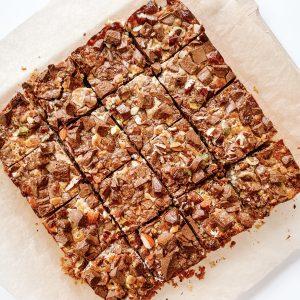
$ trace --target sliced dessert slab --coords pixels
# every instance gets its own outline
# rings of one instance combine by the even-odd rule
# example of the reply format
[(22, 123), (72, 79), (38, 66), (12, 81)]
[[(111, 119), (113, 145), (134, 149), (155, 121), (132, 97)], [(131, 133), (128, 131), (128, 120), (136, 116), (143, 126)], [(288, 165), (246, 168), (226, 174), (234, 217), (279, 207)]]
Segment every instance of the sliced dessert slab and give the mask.
[(141, 149), (148, 141), (162, 132), (162, 130), (167, 128), (181, 118), (180, 112), (176, 108), (171, 98), (163, 87), (156, 78), (143, 74), (141, 74), (135, 78), (125, 86), (120, 87), (117, 93), (108, 96), (102, 100), (103, 103), (123, 129), (138, 149)]
[(133, 78), (136, 75), (143, 72), (146, 62), (142, 54), (133, 44), (132, 40), (119, 21), (111, 24), (107, 24), (101, 31), (90, 39), (87, 44), (77, 49), (72, 53), (72, 57), (85, 75), (87, 76), (87, 80), (94, 90), (99, 98), (101, 98), (114, 91), (121, 85)]
[(53, 140), (48, 142), (43, 143), (36, 149), (22, 160), (11, 167), (6, 169), (6, 171), (13, 182), (21, 191), (22, 195), (26, 197), (34, 212), (40, 217), (45, 216), (71, 199), (79, 193), (79, 183), (81, 179), (80, 173), (71, 161), (57, 141)]
[(210, 150), (220, 162), (227, 164), (236, 162), (261, 145), (272, 138), (276, 132), (271, 121), (266, 117), (251, 94), (245, 88), (240, 81), (237, 80), (229, 86), (218, 95), (210, 100), (196, 113), (192, 116), (191, 120), (207, 143)]
[(47, 229), (59, 246), (65, 253), (68, 256), (76, 255), (84, 258), (89, 261), (94, 259), (103, 251), (121, 236), (121, 231), (111, 218), (89, 186), (86, 184), (79, 184), (79, 194), (66, 205), (61, 208), (49, 217), (44, 220), (44, 224)]
[(162, 72), (159, 78), (160, 82), (164, 85), (185, 115), (190, 118), (193, 113), (197, 112), (204, 103), (227, 84), (235, 77), (230, 68), (225, 62), (222, 56), (212, 44), (204, 32), (202, 32), (198, 37), (182, 50), (169, 60), (162, 64)]
[(208, 251), (215, 250), (224, 245), (234, 236), (238, 234), (247, 228), (251, 228), (255, 221), (255, 220), (250, 214), (243, 210), (242, 202), (229, 182), (229, 180), (225, 178), (220, 179), (215, 178), (205, 182), (194, 190), (178, 198), (174, 199), (175, 204), (178, 206), (196, 233), (202, 246)]
[(54, 134), (43, 120), (44, 115), (42, 111), (35, 107), (27, 100), (26, 100), (22, 94), (18, 93), (10, 102), (0, 114), (0, 158), (4, 165), (8, 167), (19, 161), (39, 146), (43, 142), (49, 139)]
[(300, 174), (299, 167), (295, 161), (291, 153), (281, 140), (272, 143), (267, 147), (246, 158), (238, 163), (232, 166), (228, 173), (228, 177), (238, 193), (243, 202), (244, 206), (249, 208), (249, 210), (254, 217), (258, 219), (267, 216), (272, 208), (276, 205), (294, 198), (300, 191)]
[(150, 299), (153, 294), (156, 287), (157, 283), (145, 266), (140, 258), (134, 250), (130, 248), (124, 239), (120, 239), (104, 251), (93, 261), (91, 261), (83, 271), (82, 276), (95, 292), (96, 294), (105, 299), (122, 299), (145, 300)]
[(100, 188), (100, 194), (104, 201), (104, 205), (109, 208), (110, 212), (125, 232), (128, 233), (132, 232), (145, 223), (157, 216), (159, 212), (167, 208), (170, 204), (171, 200), (165, 188), (148, 166), (144, 160), (137, 156), (135, 159), (129, 162), (120, 169), (116, 171), (102, 182)]
[(129, 236), (129, 242), (139, 253), (147, 265), (154, 273), (159, 280), (166, 281), (177, 275), (183, 271), (196, 264), (205, 257), (205, 250), (201, 247), (192, 231), (176, 208), (171, 208), (157, 219), (151, 223), (139, 229), (138, 233), (134, 233)]
[(99, 185), (104, 178), (123, 165), (131, 159), (132, 154), (136, 153), (135, 149), (124, 132), (122, 132), (117, 124), (112, 119), (107, 111), (105, 111), (104, 107), (100, 107), (90, 115), (82, 117), (74, 123), (64, 128), (60, 132), (60, 136), (69, 151), (74, 157), (80, 168), (84, 172), (88, 179), (93, 185), (98, 192), (99, 190)]
[(185, 119), (181, 119), (170, 127), (162, 132), (159, 136), (151, 140), (143, 147), (142, 152), (146, 160), (147, 160), (166, 186), (172, 195), (179, 196), (194, 186), (194, 185), (208, 177), (217, 170), (217, 166), (214, 162), (213, 158), (192, 127)]
[(70, 57), (64, 61), (56, 65), (50, 65), (43, 73), (35, 73), (27, 82), (23, 84), (26, 94), (32, 101), (43, 108), (47, 115), (47, 120), (52, 127), (57, 130), (71, 121), (93, 109), (97, 104), (97, 100), (96, 95), (91, 88), (85, 85), (84, 80), (84, 75), (79, 70)]
[(201, 26), (198, 21), (186, 6), (178, 0), (151, 0), (135, 12), (128, 20), (126, 24), (126, 28), (133, 36), (140, 49), (146, 54), (150, 62), (161, 62), (167, 59), (188, 43), (200, 33)]

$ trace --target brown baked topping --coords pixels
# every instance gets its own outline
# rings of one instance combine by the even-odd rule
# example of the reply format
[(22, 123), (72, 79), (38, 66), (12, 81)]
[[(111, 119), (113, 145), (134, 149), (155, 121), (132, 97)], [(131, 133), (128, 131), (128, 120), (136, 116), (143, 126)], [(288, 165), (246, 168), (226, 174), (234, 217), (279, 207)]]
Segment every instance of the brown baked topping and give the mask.
[(79, 184), (81, 180), (81, 176), (76, 168), (72, 163), (59, 144), (55, 141), (48, 141), (50, 142), (43, 143), (35, 150), (28, 155), (24, 159), (7, 170), (9, 176), (16, 186), (20, 188), (22, 195), (26, 197), (32, 208), (39, 217), (45, 216), (71, 199), (79, 193)]
[(208, 181), (198, 187), (194, 190), (174, 200), (194, 229), (203, 247), (209, 251), (218, 249), (220, 246), (224, 246), (231, 238), (246, 229), (252, 227), (255, 221), (249, 213), (243, 208), (241, 199), (238, 196), (229, 182), (226, 178), (219, 179), (215, 178)]
[(217, 96), (211, 99), (196, 113), (192, 116), (191, 120), (205, 139), (210, 149), (218, 160), (224, 163), (232, 163), (239, 160), (271, 138), (276, 132), (271, 122), (265, 116), (253, 97), (247, 91), (243, 85), (238, 81), (236, 81), (224, 90)]
[(10, 102), (0, 114), (0, 158), (4, 165), (8, 167), (19, 161), (39, 146), (43, 142), (49, 139), (53, 134), (53, 133), (44, 121), (42, 111), (35, 107), (27, 100), (26, 100), (22, 94), (18, 93)]
[(225, 63), (223, 58), (219, 52), (214, 47), (211, 43), (203, 30), (199, 36), (182, 50), (169, 60), (162, 64), (162, 72), (159, 78), (160, 82), (166, 87), (168, 91), (177, 103), (183, 112), (189, 117), (200, 109), (203, 104), (235, 77), (229, 66)]
[(127, 244), (123, 238), (113, 244), (103, 252), (93, 261), (89, 263), (81, 275), (91, 287), (92, 287), (96, 294), (105, 299), (137, 299), (135, 300), (149, 299), (156, 287), (157, 283), (145, 266), (137, 254)]
[(196, 133), (186, 120), (182, 119), (162, 132), (159, 136), (149, 141), (142, 149), (142, 153), (160, 177), (170, 192), (174, 195), (179, 196), (198, 182), (202, 181), (216, 171), (217, 166), (213, 161), (212, 157)]
[(125, 83), (143, 71), (146, 63), (144, 57), (134, 45), (131, 39), (119, 22), (115, 22), (107, 25), (97, 34), (89, 40), (87, 44), (79, 48), (72, 53), (72, 57), (82, 71), (87, 77), (89, 83), (99, 98), (102, 98), (114, 91), (121, 85)]
[(155, 77), (151, 77), (147, 75), (141, 74), (126, 85), (121, 87), (116, 93), (109, 96), (102, 101), (105, 106), (111, 113), (138, 149), (140, 149), (150, 140), (161, 133), (163, 129), (167, 128), (177, 121), (180, 117), (180, 113), (175, 107), (171, 98)]
[(86, 113), (97, 105), (97, 100), (96, 95), (91, 88), (85, 87), (83, 75), (76, 66), (71, 58), (70, 58), (56, 65), (50, 65), (47, 70), (39, 74), (34, 74), (27, 82), (23, 84), (27, 96), (35, 103), (43, 108), (47, 115), (47, 120), (52, 127), (56, 130), (59, 130), (60, 128), (76, 118)]
[(85, 174), (87, 178), (94, 186), (97, 191), (99, 190), (99, 185), (103, 179), (130, 160), (132, 155), (136, 152), (133, 146), (129, 141), (127, 137), (104, 109), (104, 107), (101, 107), (88, 116), (85, 116), (81, 118), (76, 122), (65, 128), (60, 132), (60, 136), (79, 165), (81, 169)]
[(108, 207), (111, 213), (126, 233), (130, 233), (146, 222), (157, 216), (159, 212), (163, 210), (170, 205), (170, 198), (161, 183), (147, 165), (141, 158), (136, 158), (128, 163), (119, 170), (115, 171), (112, 175), (103, 181), (100, 188), (100, 194), (104, 201), (104, 205)]
[(135, 249), (136, 248), (148, 267), (152, 270), (158, 279), (163, 281), (168, 280), (177, 275), (186, 269), (196, 264), (205, 257), (205, 251), (199, 244), (193, 233), (182, 217), (177, 209), (173, 208), (166, 212), (156, 220), (142, 228), (136, 233), (129, 236), (129, 241)]
[(244, 206), (248, 207), (252, 214), (257, 218), (261, 218), (267, 216), (272, 208), (276, 205), (283, 202), (294, 198), (296, 194), (300, 192), (300, 173), (299, 168), (290, 152), (282, 141), (272, 143), (267, 147), (260, 151), (246, 158), (240, 162), (232, 166), (228, 174), (229, 179), (238, 192), (243, 202)]
[(143, 6), (134, 13), (128, 20), (126, 24), (126, 27), (133, 36), (138, 45), (143, 51), (151, 62), (157, 61), (161, 62), (167, 59), (188, 43), (200, 33), (201, 26), (197, 20), (184, 4), (177, 0), (155, 1), (153, 0), (148, 2), (148, 4)]
[(56, 241), (61, 249), (69, 256), (76, 255), (84, 258), (88, 260), (93, 260), (104, 250), (120, 237), (120, 231), (107, 212), (101, 204), (89, 186), (85, 184), (80, 184), (79, 189), (80, 193), (70, 202), (48, 218), (44, 220), (44, 224), (48, 231)]

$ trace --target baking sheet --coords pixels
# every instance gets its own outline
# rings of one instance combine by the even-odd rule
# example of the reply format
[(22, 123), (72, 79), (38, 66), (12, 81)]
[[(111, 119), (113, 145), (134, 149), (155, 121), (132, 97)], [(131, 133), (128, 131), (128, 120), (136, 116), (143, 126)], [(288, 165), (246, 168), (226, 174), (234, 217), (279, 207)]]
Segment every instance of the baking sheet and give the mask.
[[(258, 12), (256, 4), (251, 0), (183, 0), (206, 27), (207, 34), (240, 79), (254, 94), (265, 113), (273, 122), (286, 143), (292, 151), (298, 163), (300, 162), (300, 93), (299, 89), (300, 77), (299, 71), (263, 22)], [(53, 0), (45, 8), (0, 42), (0, 108), (3, 108), (20, 85), (35, 68), (44, 68), (47, 64), (57, 62), (65, 57), (77, 46), (81, 44), (100, 29), (102, 24), (108, 19), (125, 19), (145, 1), (141, 0), (112, 0), (108, 1), (90, 0)], [(0, 175), (0, 240), (0, 284), (18, 300), (41, 299), (45, 300), (62, 299), (99, 299), (87, 285), (78, 283), (64, 275), (59, 266), (62, 253), (43, 227), (25, 200), (0, 168)], [(237, 244), (232, 250), (230, 246), (210, 254), (207, 259), (200, 264), (206, 266), (206, 275), (204, 280), (200, 281), (196, 278), (185, 280), (175, 289), (170, 285), (166, 285), (155, 299), (188, 299), (195, 300), (203, 297), (207, 300), (237, 299), (250, 288), (257, 284), (269, 273), (300, 248), (300, 209), (293, 209), (294, 200), (278, 207), (259, 230), (255, 229), (235, 237)]]

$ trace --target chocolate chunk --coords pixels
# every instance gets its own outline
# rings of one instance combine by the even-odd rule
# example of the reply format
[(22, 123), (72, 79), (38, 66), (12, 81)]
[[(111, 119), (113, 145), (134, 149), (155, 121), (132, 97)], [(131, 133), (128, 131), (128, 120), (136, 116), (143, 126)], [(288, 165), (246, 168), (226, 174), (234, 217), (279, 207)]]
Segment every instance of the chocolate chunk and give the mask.
[(108, 124), (101, 120), (99, 120), (96, 125), (96, 131), (100, 136), (104, 137), (108, 135), (110, 128), (109, 124)]
[(53, 176), (55, 180), (65, 182), (69, 182), (70, 178), (70, 166), (68, 163), (61, 161), (57, 161), (55, 164), (55, 169), (53, 172)]
[(192, 75), (196, 73), (197, 69), (197, 66), (193, 61), (190, 55), (186, 55), (180, 62), (180, 66), (188, 73)]
[(160, 264), (161, 262), (161, 272), (164, 278), (167, 280), (173, 277), (173, 275), (176, 269), (173, 265), (174, 262), (176, 265), (176, 256), (177, 252), (175, 251), (170, 253), (169, 253), (161, 259)]
[(115, 45), (119, 45), (121, 42), (121, 33), (117, 31), (112, 30), (108, 30), (106, 33), (104, 40), (105, 42)]
[(212, 75), (210, 71), (206, 66), (205, 68), (204, 68), (199, 72), (197, 76), (200, 81), (205, 85), (209, 85), (211, 83), (213, 79)]
[(160, 245), (165, 246), (168, 242), (174, 238), (174, 234), (171, 233), (167, 231), (164, 232), (158, 236), (157, 240)]
[(213, 218), (214, 222), (223, 229), (226, 230), (231, 227), (234, 223), (235, 221), (233, 216), (226, 212), (226, 210), (222, 209), (216, 209), (214, 213), (213, 214)]
[(206, 54), (203, 48), (204, 47), (199, 47), (195, 49), (190, 52), (193, 60), (196, 64), (200, 65), (202, 63), (207, 60)]
[(165, 214), (164, 219), (165, 217), (166, 222), (173, 224), (177, 223), (179, 220), (178, 211), (174, 209), (171, 210)]

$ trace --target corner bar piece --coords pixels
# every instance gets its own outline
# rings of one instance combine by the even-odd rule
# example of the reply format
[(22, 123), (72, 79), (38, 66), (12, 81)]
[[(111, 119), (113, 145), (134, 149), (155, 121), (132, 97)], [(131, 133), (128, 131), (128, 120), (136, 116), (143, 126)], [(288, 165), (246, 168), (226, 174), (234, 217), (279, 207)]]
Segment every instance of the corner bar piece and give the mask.
[(135, 144), (138, 149), (141, 149), (148, 141), (162, 132), (162, 130), (167, 128), (177, 121), (181, 117), (180, 113), (176, 108), (171, 98), (156, 78), (143, 74), (141, 74), (126, 85), (120, 88), (115, 95), (113, 94), (107, 97), (102, 101), (105, 106), (111, 113), (129, 137), (131, 141)]
[(243, 210), (241, 200), (238, 196), (229, 182), (227, 178), (218, 179), (216, 178), (208, 181), (194, 190), (174, 200), (175, 204), (179, 206), (180, 209), (196, 233), (202, 246), (208, 251), (215, 250), (224, 245), (234, 236), (246, 229), (252, 227), (255, 221), (250, 214)]
[(196, 264), (205, 257), (205, 251), (199, 244), (195, 236), (190, 228), (185, 222), (183, 218), (177, 209), (173, 208), (166, 212), (156, 220), (142, 228), (136, 233), (129, 236), (129, 242), (139, 253), (146, 264), (154, 273), (157, 278), (162, 281), (167, 281), (190, 267)]
[(125, 232), (128, 233), (132, 232), (142, 225), (146, 222), (157, 216), (159, 212), (167, 208), (171, 202), (166, 190), (155, 175), (147, 165), (143, 159), (138, 158), (129, 162), (120, 169), (116, 171), (109, 177), (102, 182), (100, 192), (101, 197), (104, 199), (104, 205), (109, 208), (110, 212)]
[(97, 104), (97, 99), (95, 94), (91, 88), (85, 86), (84, 81), (84, 75), (80, 72), (78, 68), (74, 63), (70, 57), (64, 61), (56, 65), (50, 65), (47, 70), (39, 74), (34, 74), (27, 83), (22, 84), (27, 96), (31, 98), (33, 102), (42, 107), (46, 113), (48, 122), (55, 130), (59, 130), (63, 126), (67, 124), (71, 121), (93, 109)]
[(194, 130), (185, 119), (182, 119), (162, 132), (159, 136), (147, 143), (142, 150), (143, 155), (160, 177), (172, 195), (178, 197), (199, 182), (202, 181), (217, 171), (217, 166), (214, 162), (213, 158)]
[(53, 133), (48, 126), (43, 120), (43, 116), (42, 111), (36, 108), (27, 100), (26, 100), (22, 94), (18, 93), (10, 102), (0, 114), (0, 159), (7, 168), (19, 161), (39, 146), (43, 142), (49, 139)]
[(133, 78), (136, 75), (143, 72), (146, 62), (143, 56), (133, 44), (132, 40), (119, 22), (116, 22), (111, 24), (107, 24), (101, 31), (90, 39), (87, 44), (77, 49), (72, 53), (72, 57), (85, 75), (87, 76), (87, 80), (94, 90), (99, 98), (102, 98), (115, 90), (121, 85)]
[(291, 153), (284, 144), (282, 140), (272, 143), (267, 147), (246, 158), (237, 164), (232, 166), (228, 173), (228, 177), (238, 193), (243, 202), (243, 205), (248, 208), (252, 215), (257, 219), (262, 218), (268, 215), (273, 207), (283, 202), (293, 199), (300, 191), (300, 174), (299, 167), (295, 161)]
[(103, 179), (130, 160), (132, 155), (137, 152), (126, 135), (112, 119), (102, 106), (101, 107), (88, 116), (84, 116), (74, 123), (65, 128), (60, 131), (60, 136), (70, 152), (74, 157), (80, 168), (84, 172), (88, 179), (94, 186), (97, 191), (99, 191), (99, 186)]
[(89, 263), (82, 273), (82, 277), (89, 284), (96, 294), (105, 299), (121, 299), (144, 300), (150, 299), (153, 295), (158, 284), (147, 269), (137, 254), (127, 244), (123, 238), (113, 244), (103, 252), (93, 261)]
[(21, 161), (6, 170), (9, 176), (16, 186), (20, 188), (22, 195), (26, 197), (32, 208), (39, 217), (45, 216), (71, 199), (79, 193), (79, 184), (81, 177), (79, 172), (65, 153), (57, 141), (48, 141), (50, 142), (42, 143), (37, 149), (32, 152)]
[(254, 150), (273, 137), (276, 132), (271, 121), (265, 116), (253, 97), (239, 81), (237, 80), (215, 97), (209, 100), (198, 112), (193, 115), (191, 121), (197, 128), (206, 141), (210, 150), (220, 162), (227, 164), (236, 162), (245, 156), (250, 152)]
[(162, 72), (159, 78), (160, 82), (164, 85), (181, 109), (186, 115), (189, 118), (200, 109), (203, 104), (227, 84), (235, 77), (229, 66), (225, 63), (223, 58), (219, 52), (215, 48), (209, 40), (205, 33), (201, 32), (200, 36), (169, 60), (162, 64)]
[(44, 220), (45, 227), (67, 256), (78, 255), (76, 256), (83, 257), (89, 261), (94, 259), (103, 251), (119, 238), (121, 234), (120, 230), (106, 211), (90, 187), (86, 184), (79, 184), (79, 194), (66, 205), (61, 208), (55, 213)]
[(128, 20), (126, 24), (127, 29), (130, 31), (139, 47), (147, 56), (150, 62), (161, 62), (167, 59), (188, 43), (200, 33), (201, 26), (198, 21), (186, 6), (178, 0), (150, 0), (147, 5), (143, 6), (134, 13)]

